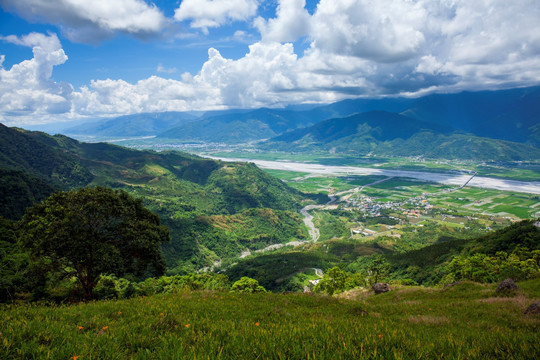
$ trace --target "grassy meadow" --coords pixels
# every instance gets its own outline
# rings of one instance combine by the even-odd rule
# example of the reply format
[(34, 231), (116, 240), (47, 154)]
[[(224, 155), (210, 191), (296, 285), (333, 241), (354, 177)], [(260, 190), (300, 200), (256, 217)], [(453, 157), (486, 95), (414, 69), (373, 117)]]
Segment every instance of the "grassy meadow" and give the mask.
[(529, 303), (540, 300), (540, 278), (519, 283), (521, 290), (509, 297), (496, 297), (495, 284), (487, 285), (466, 282), (446, 288), (401, 287), (384, 294), (374, 295), (371, 291), (358, 289), (333, 297), (298, 294), (244, 294), (220, 292), (190, 292), (60, 306), (31, 304), (0, 305), (0, 358), (5, 359), (229, 359), (510, 359), (534, 359), (540, 355), (538, 335), (540, 328), (540, 315), (523, 315)]

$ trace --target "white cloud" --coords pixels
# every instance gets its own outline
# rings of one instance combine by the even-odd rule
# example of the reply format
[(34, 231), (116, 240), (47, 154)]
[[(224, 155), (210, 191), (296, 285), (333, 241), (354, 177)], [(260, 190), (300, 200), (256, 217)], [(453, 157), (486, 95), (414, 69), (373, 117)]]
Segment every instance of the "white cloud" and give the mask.
[(176, 67), (169, 68), (165, 68), (161, 63), (157, 65), (156, 71), (160, 73), (165, 73), (169, 74), (176, 73), (177, 71)]
[[(277, 106), (305, 102), (332, 102), (348, 97), (404, 94), (411, 95), (440, 91), (481, 90), (540, 84), (540, 4), (535, 0), (520, 0), (509, 3), (503, 0), (402, 0), (369, 2), (365, 0), (321, 0), (312, 16), (305, 11), (303, 0), (281, 0), (274, 19), (254, 21), (262, 36), (261, 41), (250, 45), (247, 54), (236, 60), (225, 58), (218, 50), (210, 48), (208, 59), (197, 74), (184, 73), (179, 79), (155, 76), (132, 83), (121, 80), (95, 80), (75, 92), (68, 84), (58, 84), (52, 80), (52, 68), (67, 60), (56, 35), (31, 34), (25, 37), (6, 36), (3, 40), (34, 48), (34, 58), (13, 66), (10, 70), (3, 69), (4, 56), (0, 56), (0, 105), (4, 115), (14, 121), (20, 115), (46, 116), (55, 112), (71, 116), (119, 115), (129, 113), (174, 110), (200, 110), (233, 107)], [(233, 18), (228, 12), (230, 8), (220, 2), (216, 8), (201, 5), (198, 14), (191, 7), (195, 2), (184, 0), (186, 18), (195, 21), (209, 19), (219, 25), (237, 19), (249, 19), (256, 10)], [(291, 42), (305, 36), (311, 44), (302, 54), (298, 55)], [(250, 39), (250, 34), (238, 30), (234, 38)], [(164, 74), (170, 71), (160, 64), (156, 70)], [(247, 4), (246, 1), (233, 2), (228, 4)]]
[(175, 11), (174, 18), (179, 21), (191, 20), (190, 26), (193, 28), (200, 28), (204, 33), (208, 33), (208, 28), (221, 26), (228, 22), (237, 21), (246, 21), (255, 15), (258, 7), (259, 0), (183, 0), (180, 5)]
[(9, 11), (13, 11), (27, 19), (47, 22), (59, 25), (70, 40), (80, 42), (95, 42), (112, 35), (116, 32), (121, 32), (140, 37), (145, 37), (156, 34), (166, 25), (167, 20), (158, 8), (153, 5), (149, 5), (143, 0), (55, 0), (2, 0), (1, 6)]
[(49, 117), (53, 114), (69, 112), (71, 107), (71, 94), (73, 90), (72, 85), (65, 83), (58, 83), (51, 79), (54, 66), (63, 64), (67, 59), (56, 34), (47, 35), (32, 33), (23, 37), (10, 36), (2, 37), (1, 40), (28, 47), (32, 47), (33, 58), (14, 65), (8, 70), (2, 67), (4, 55), (0, 64), (0, 105), (3, 115), (22, 117), (27, 120), (37, 116)]
[(266, 20), (261, 17), (255, 19), (254, 24), (262, 35), (264, 41), (291, 42), (309, 34), (310, 20), (310, 16), (305, 7), (305, 0), (279, 0), (279, 4), (276, 10), (277, 18)]
[(187, 73), (183, 74), (180, 80), (162, 78), (154, 76), (133, 84), (120, 80), (104, 80), (94, 81), (88, 86), (73, 94), (75, 112), (84, 115), (112, 115), (141, 112), (182, 110), (203, 110), (236, 107), (252, 108), (266, 106), (276, 106), (304, 102), (329, 102), (339, 100), (356, 93), (361, 89), (365, 91), (372, 86), (363, 76), (372, 70), (365, 61), (344, 56), (325, 56), (316, 50), (299, 60), (291, 44), (260, 42), (250, 45), (248, 54), (237, 60), (224, 58), (218, 50), (212, 48), (208, 51), (209, 57), (198, 74), (194, 75)]
[(415, 56), (421, 51), (426, 39), (422, 31), (428, 15), (425, 9), (421, 6), (421, 2), (405, 0), (380, 0), (376, 1), (364, 0), (321, 0), (312, 18), (311, 35), (315, 46), (326, 52), (330, 52), (342, 55), (350, 55), (379, 62), (396, 62), (405, 60)]

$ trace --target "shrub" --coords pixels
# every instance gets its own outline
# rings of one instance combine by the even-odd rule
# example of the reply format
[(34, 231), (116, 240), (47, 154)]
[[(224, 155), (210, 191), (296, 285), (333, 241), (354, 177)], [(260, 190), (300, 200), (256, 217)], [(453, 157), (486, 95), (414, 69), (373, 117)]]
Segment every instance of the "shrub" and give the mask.
[(265, 287), (260, 286), (257, 280), (247, 277), (242, 277), (242, 278), (234, 283), (233, 284), (231, 288), (231, 292), (246, 293), (265, 292), (267, 291), (263, 288)]

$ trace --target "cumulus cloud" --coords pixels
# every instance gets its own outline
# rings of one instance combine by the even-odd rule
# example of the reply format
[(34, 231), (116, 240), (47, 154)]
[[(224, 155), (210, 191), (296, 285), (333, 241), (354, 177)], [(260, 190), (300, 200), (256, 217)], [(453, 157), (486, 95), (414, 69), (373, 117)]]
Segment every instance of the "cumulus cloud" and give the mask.
[(540, 5), (536, 0), (523, 0), (512, 2), (501, 0), (470, 1), (464, 0), (445, 1), (417, 0), (380, 0), (375, 2), (366, 0), (321, 0), (310, 19), (309, 36), (312, 42), (306, 55), (313, 53), (322, 54), (327, 58), (342, 56), (365, 60), (370, 70), (364, 73), (365, 79), (373, 84), (378, 94), (421, 93), (427, 91), (454, 91), (538, 84), (540, 77)]
[(364, 92), (373, 87), (365, 77), (372, 69), (366, 61), (345, 56), (326, 56), (313, 50), (310, 54), (299, 59), (290, 43), (283, 44), (275, 42), (259, 42), (249, 46), (249, 52), (242, 58), (235, 60), (223, 57), (219, 51), (213, 48), (208, 50), (208, 58), (197, 75), (186, 73), (179, 79), (166, 79), (154, 76), (131, 84), (122, 80), (106, 80), (92, 81), (90, 85), (73, 94), (75, 113), (87, 115), (111, 115), (140, 112), (163, 111), (203, 110), (236, 107), (252, 108), (266, 106), (282, 106), (290, 103), (313, 102), (331, 102)]
[(218, 27), (228, 22), (237, 21), (245, 21), (253, 17), (256, 13), (259, 1), (257, 0), (183, 0), (180, 5), (175, 11), (174, 18), (179, 21), (191, 20), (190, 27), (201, 29), (204, 33), (208, 33), (208, 28), (214, 27)]
[(112, 35), (116, 32), (121, 32), (140, 37), (147, 37), (158, 33), (166, 25), (167, 20), (159, 9), (154, 5), (148, 5), (144, 0), (95, 0), (91, 1), (83, 0), (2, 0), (1, 4), (4, 9), (15, 12), (26, 19), (58, 24), (69, 39), (78, 42), (95, 42)]
[(310, 20), (310, 16), (305, 7), (305, 0), (280, 0), (276, 12), (276, 18), (266, 20), (261, 17), (255, 19), (254, 24), (261, 34), (264, 41), (291, 42), (309, 34)]
[(11, 36), (1, 37), (1, 40), (32, 48), (33, 58), (14, 65), (8, 70), (2, 67), (4, 55), (0, 64), (0, 106), (4, 115), (13, 116), (31, 117), (37, 115), (46, 117), (55, 114), (69, 112), (71, 107), (71, 96), (73, 89), (71, 85), (66, 83), (57, 83), (52, 78), (53, 67), (64, 63), (67, 59), (56, 34), (47, 35), (36, 33), (32, 33), (21, 37)]
[(213, 108), (219, 105), (219, 95), (218, 91), (202, 84), (195, 84), (189, 81), (189, 76), (186, 77), (187, 82), (171, 79), (165, 79), (157, 76), (153, 76), (147, 79), (141, 80), (134, 84), (129, 83), (123, 80), (111, 80), (111, 79), (92, 81), (90, 85), (82, 87), (79, 91), (73, 94), (73, 105), (76, 112), (82, 115), (115, 115), (142, 112), (177, 111), (183, 111), (195, 108)]
[(426, 11), (419, 2), (404, 0), (380, 0), (376, 1), (364, 0), (321, 0), (312, 19), (311, 34), (315, 46), (326, 52), (330, 52), (342, 55), (350, 55), (380, 62), (394, 62), (406, 60), (414, 56), (420, 52), (426, 40), (422, 31), (428, 15)]
[(421, 73), (445, 76), (451, 75), (455, 79), (454, 84), (447, 87), (452, 90), (491, 88), (499, 86), (532, 85), (540, 81), (540, 8), (540, 4), (534, 0), (524, 0), (512, 2), (501, 0), (472, 1), (457, 0), (450, 2), (440, 2), (437, 13), (425, 3), (426, 8), (439, 17), (432, 19), (432, 24), (427, 35), (430, 45), (423, 50), (424, 54), (418, 61), (415, 71)]

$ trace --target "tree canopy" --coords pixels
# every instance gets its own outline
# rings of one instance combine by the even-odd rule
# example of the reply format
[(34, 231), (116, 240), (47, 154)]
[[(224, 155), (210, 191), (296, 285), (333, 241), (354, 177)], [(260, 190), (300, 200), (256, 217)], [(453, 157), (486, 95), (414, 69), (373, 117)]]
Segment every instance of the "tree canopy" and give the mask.
[(28, 209), (22, 221), (24, 243), (31, 251), (32, 256), (48, 259), (53, 264), (55, 269), (60, 269), (67, 275), (76, 276), (85, 296), (90, 299), (100, 274), (114, 274), (118, 276), (129, 274), (141, 276), (148, 272), (158, 275), (163, 274), (165, 267), (161, 253), (160, 244), (169, 240), (169, 231), (167, 227), (160, 225), (159, 217), (144, 207), (141, 200), (132, 197), (123, 191), (100, 187), (95, 187), (55, 193), (42, 203), (35, 205)]

